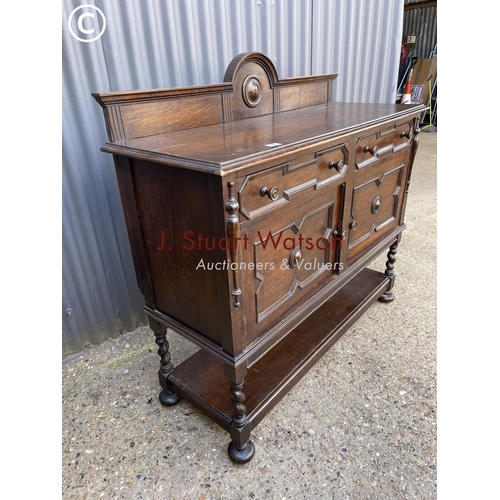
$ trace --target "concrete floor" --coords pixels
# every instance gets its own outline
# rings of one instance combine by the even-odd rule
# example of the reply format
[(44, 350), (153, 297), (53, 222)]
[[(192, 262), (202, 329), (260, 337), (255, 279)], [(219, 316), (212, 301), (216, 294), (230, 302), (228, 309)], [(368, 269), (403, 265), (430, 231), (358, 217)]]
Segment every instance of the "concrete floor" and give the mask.
[[(397, 254), (395, 301), (385, 305), (377, 302), (308, 373), (254, 430), (252, 438), (257, 447), (253, 462), (243, 466), (235, 465), (227, 456), (228, 434), (184, 401), (174, 407), (162, 407), (158, 400), (159, 387), (157, 381), (158, 358), (153, 334), (145, 327), (68, 358), (63, 361), (62, 495), (64, 499), (122, 498), (127, 499), (357, 499), (420, 499), (436, 497), (436, 165), (437, 134), (422, 132), (407, 207), (405, 232)], [(176, 364), (194, 352), (193, 345), (170, 331), (172, 361)], [(382, 255), (371, 267), (383, 270), (386, 258)]]

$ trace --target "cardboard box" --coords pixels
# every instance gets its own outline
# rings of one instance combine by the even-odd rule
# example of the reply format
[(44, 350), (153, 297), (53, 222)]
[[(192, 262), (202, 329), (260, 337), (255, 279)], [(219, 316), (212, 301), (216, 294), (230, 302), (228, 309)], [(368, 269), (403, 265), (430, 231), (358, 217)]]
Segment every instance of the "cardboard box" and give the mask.
[[(437, 74), (437, 58), (421, 58), (423, 59), (418, 59), (414, 67), (411, 80), (412, 86), (423, 86), (418, 94), (420, 94), (419, 99), (411, 102), (428, 104), (429, 95), (427, 79), (432, 75), (430, 82), (430, 88), (432, 90)], [(412, 93), (412, 99), (414, 94)]]

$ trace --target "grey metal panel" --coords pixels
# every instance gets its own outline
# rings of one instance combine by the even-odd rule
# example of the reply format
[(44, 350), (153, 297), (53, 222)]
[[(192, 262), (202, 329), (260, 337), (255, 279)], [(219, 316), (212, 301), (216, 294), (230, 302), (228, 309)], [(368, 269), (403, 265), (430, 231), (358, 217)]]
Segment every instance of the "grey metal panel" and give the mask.
[(171, 87), (215, 83), (222, 81), (228, 62), (241, 52), (260, 51), (269, 56), (277, 66), (279, 74), (284, 77), (308, 74), (310, 67), (311, 0), (177, 0), (166, 2), (155, 0), (118, 2), (106, 0), (101, 5), (109, 20), (106, 35), (101, 38), (108, 67), (110, 90), (117, 90)]
[(65, 23), (70, 13), (78, 4), (67, 3), (63, 9), (63, 141), (62, 161), (63, 171), (62, 201), (63, 259), (63, 355), (81, 350), (84, 345), (97, 343), (124, 330), (134, 330), (137, 322), (146, 320), (142, 310), (143, 299), (137, 287), (126, 232), (112, 158), (100, 152), (99, 148), (107, 138), (101, 110), (90, 94), (96, 90), (109, 90), (107, 63), (100, 40), (92, 43), (82, 43), (71, 36)]
[(395, 102), (396, 97), (398, 68), (402, 36), (403, 0), (372, 0), (342, 1), (316, 0), (314, 6), (313, 53), (320, 55), (313, 60), (312, 74), (332, 73), (340, 73), (334, 83), (333, 96), (334, 101), (355, 102)]
[(414, 53), (411, 55), (421, 58), (428, 58), (437, 45), (437, 7), (432, 7), (412, 9), (405, 11), (404, 15), (403, 36), (413, 35), (417, 35), (417, 44)]
[(337, 72), (341, 74), (334, 85), (334, 99), (381, 102), (393, 100), (391, 88), (395, 63), (393, 39), (401, 39), (402, 1), (386, 0), (140, 0), (97, 0), (93, 2), (106, 16), (106, 31), (97, 41), (86, 43), (76, 40), (69, 32), (67, 21), (71, 12), (80, 5), (91, 1), (63, 0), (63, 285), (63, 356), (78, 351), (85, 346), (119, 335), (120, 331), (134, 329), (138, 322), (145, 322), (142, 296), (138, 290), (111, 155), (99, 152), (99, 148), (107, 139), (102, 111), (91, 96), (91, 92), (183, 86), (221, 82), (230, 59), (243, 51), (260, 51), (268, 55), (275, 64), (281, 77)]

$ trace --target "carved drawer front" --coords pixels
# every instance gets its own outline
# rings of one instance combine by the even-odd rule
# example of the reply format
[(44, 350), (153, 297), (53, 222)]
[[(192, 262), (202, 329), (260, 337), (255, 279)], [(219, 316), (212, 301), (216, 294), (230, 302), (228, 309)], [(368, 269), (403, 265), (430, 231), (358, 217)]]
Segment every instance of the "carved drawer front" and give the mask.
[(382, 236), (398, 225), (401, 206), (404, 190), (404, 181), (406, 169), (406, 154), (400, 154), (373, 170), (373, 176), (364, 175), (363, 182), (356, 182), (352, 194), (352, 201), (350, 218), (347, 222), (349, 226), (348, 249), (348, 259), (352, 259)]
[(245, 178), (239, 189), (239, 195), (240, 211), (244, 220), (254, 218), (268, 211), (279, 207), (284, 208), (291, 202), (310, 192), (318, 190), (346, 175), (348, 160), (348, 149), (343, 143), (307, 156), (303, 156), (269, 169), (249, 175)]
[(278, 213), (261, 224), (255, 226), (248, 232), (249, 242), (243, 261), (254, 263), (255, 269), (246, 273), (243, 294), (251, 300), (256, 326), (255, 337), (246, 341), (252, 341), (256, 336), (281, 318), (288, 310), (316, 288), (320, 284), (329, 279), (340, 271), (338, 262), (342, 241), (335, 237), (334, 231), (338, 223), (338, 213), (344, 186), (342, 185), (326, 191), (319, 197), (314, 199), (314, 203), (303, 203), (298, 207)]
[(360, 137), (357, 142), (356, 147), (355, 159), (356, 168), (361, 169), (369, 165), (373, 164), (390, 155), (408, 146), (413, 139), (413, 129), (411, 121), (398, 125), (393, 125), (366, 136)]

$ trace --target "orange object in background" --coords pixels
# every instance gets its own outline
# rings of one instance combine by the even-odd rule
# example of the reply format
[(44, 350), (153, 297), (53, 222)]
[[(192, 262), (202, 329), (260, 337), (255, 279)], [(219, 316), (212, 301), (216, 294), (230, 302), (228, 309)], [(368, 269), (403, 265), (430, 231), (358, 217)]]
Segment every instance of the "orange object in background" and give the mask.
[(412, 94), (412, 87), (410, 79), (408, 79), (405, 85), (404, 91), (401, 100), (401, 104), (411, 104)]

